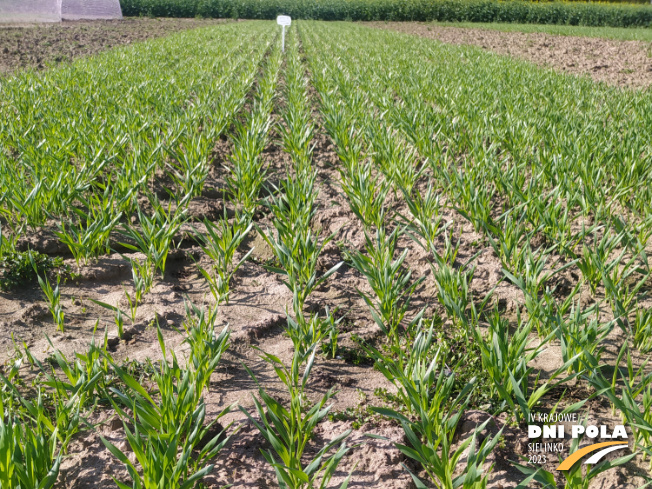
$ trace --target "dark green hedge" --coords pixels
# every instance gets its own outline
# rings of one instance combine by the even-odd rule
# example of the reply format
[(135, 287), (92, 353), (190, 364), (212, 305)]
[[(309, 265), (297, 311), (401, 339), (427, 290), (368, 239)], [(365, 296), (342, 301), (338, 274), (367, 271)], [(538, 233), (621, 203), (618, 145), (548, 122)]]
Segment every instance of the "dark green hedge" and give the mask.
[(521, 1), (461, 0), (121, 0), (123, 12), (125, 16), (190, 17), (202, 16), (218, 18), (273, 19), (280, 14), (286, 14), (298, 19), (347, 20), (437, 21), (500, 22), (622, 27), (652, 27), (652, 6), (594, 3), (560, 2), (536, 3)]

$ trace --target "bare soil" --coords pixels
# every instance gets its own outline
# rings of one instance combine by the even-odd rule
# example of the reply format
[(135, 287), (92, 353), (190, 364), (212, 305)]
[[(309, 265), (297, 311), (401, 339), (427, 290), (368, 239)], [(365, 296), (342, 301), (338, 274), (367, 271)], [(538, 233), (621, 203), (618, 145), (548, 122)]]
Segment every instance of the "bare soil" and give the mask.
[[(72, 359), (75, 352), (85, 352), (94, 333), (100, 337), (107, 327), (113, 357), (118, 362), (156, 360), (161, 358), (155, 325), (161, 325), (167, 348), (183, 359), (187, 351), (183, 331), (186, 300), (204, 308), (215, 303), (203, 278), (197, 272), (196, 262), (208, 269), (210, 261), (191, 240), (185, 239), (171, 254), (165, 276), (158, 279), (140, 307), (135, 325), (127, 324), (125, 338), (119, 341), (111, 313), (92, 302), (91, 298), (128, 310), (125, 291), (131, 292), (132, 280), (128, 264), (117, 252), (79, 269), (48, 226), (26, 237), (21, 246), (64, 258), (77, 275), (62, 285), (62, 303), (66, 317), (65, 333), (57, 331), (37, 286), (0, 294), (0, 364), (9, 362), (24, 342), (35, 357), (45, 360), (56, 348)], [(329, 487), (339, 487), (351, 469), (355, 469), (349, 488), (409, 489), (415, 486), (401, 464), (419, 472), (389, 441), (370, 438), (368, 432), (402, 444), (405, 438), (400, 426), (368, 413), (369, 406), (384, 406), (383, 392), (394, 393), (394, 386), (366, 360), (353, 335), (380, 344), (382, 335), (356, 290), (370, 291), (366, 279), (357, 271), (345, 265), (311, 296), (309, 307), (314, 311), (339, 308), (336, 316), (342, 318), (338, 357), (317, 356), (307, 396), (315, 401), (334, 388), (332, 419), (320, 425), (310, 445), (311, 451), (348, 429), (354, 429), (348, 443), (353, 450), (345, 457)], [(256, 385), (242, 365), (248, 365), (269, 394), (285, 399), (285, 394), (271, 367), (262, 360), (253, 345), (288, 362), (292, 354), (292, 344), (285, 332), (286, 310), (291, 308), (292, 296), (278, 275), (267, 271), (262, 265), (274, 255), (265, 243), (254, 231), (239, 252), (243, 253), (254, 246), (253, 259), (246, 262), (234, 278), (230, 303), (220, 306), (217, 326), (231, 329), (231, 345), (213, 376), (210, 391), (205, 397), (209, 420), (234, 402), (253, 414)], [(125, 468), (101, 445), (101, 435), (133, 458), (121, 424), (110, 409), (98, 409), (90, 421), (97, 426), (76, 436), (68, 450), (56, 488), (61, 489), (114, 488), (113, 476), (125, 483), (128, 479)], [(339, 188), (338, 158), (322, 127), (316, 136), (313, 163), (317, 171), (318, 207), (315, 226), (336, 237), (320, 254), (320, 271), (325, 271), (345, 258), (340, 246), (361, 251), (365, 243), (362, 225), (351, 211)], [(236, 488), (264, 489), (276, 486), (275, 475), (259, 450), (269, 448), (257, 429), (237, 408), (223, 419), (242, 427), (217, 458), (215, 470), (204, 480), (207, 488), (216, 489), (229, 483)], [(459, 265), (479, 253), (472, 288), (474, 297), (481, 298), (491, 290), (505, 316), (514, 319), (523, 297), (515, 285), (503, 280), (500, 260), (480, 235), (454, 210), (442, 207), (442, 215), (461, 234)], [(495, 463), (488, 488), (495, 489), (515, 488), (524, 477), (509, 463), (529, 454), (525, 426), (509, 426), (504, 414), (494, 418), (486, 429), (493, 433), (504, 427), (504, 444), (491, 455), (488, 464)], [(231, 145), (225, 137), (216, 142), (211, 170), (202, 195), (190, 204), (191, 221), (184, 228), (184, 233), (201, 228), (204, 217), (215, 221), (229, 205), (221, 199)], [(427, 317), (446, 314), (438, 301), (428, 253), (404, 235), (399, 248), (409, 250), (407, 264), (415, 277), (426, 276), (413, 301), (410, 316), (425, 306)], [(646, 469), (639, 457), (623, 468), (609, 470), (590, 485), (591, 489), (638, 488), (644, 480), (634, 475)], [(269, 169), (268, 183), (277, 183), (285, 174), (290, 157), (281, 150), (275, 134), (263, 155)], [(553, 342), (548, 350), (531, 366), (544, 377), (562, 364), (559, 346)], [(467, 412), (459, 427), (459, 440), (491, 415), (478, 409)], [(599, 399), (590, 402), (591, 422), (616, 423), (609, 406)], [(563, 405), (587, 398), (585, 386), (569, 384)], [(615, 330), (603, 359), (610, 362), (621, 347), (624, 338)], [(387, 204), (391, 212), (408, 214), (403, 200), (390, 194)], [(272, 226), (269, 213), (262, 211), (255, 218), (262, 230)], [(562, 391), (545, 398), (541, 410), (553, 407)], [(574, 286), (580, 278), (570, 272), (561, 278)], [(555, 469), (555, 460), (548, 461), (547, 470)], [(115, 236), (112, 244), (117, 249), (120, 238)], [(582, 297), (591, 298), (587, 289)], [(422, 191), (426, 182), (418, 183)]]
[(132, 18), (126, 18), (122, 20), (106, 21), (66, 21), (59, 24), (0, 24), (0, 74), (28, 68), (42, 69), (82, 57), (92, 55), (110, 48), (148, 39), (166, 36), (178, 31), (208, 26), (228, 21), (228, 20)]
[[(157, 360), (162, 358), (155, 327), (156, 322), (162, 327), (167, 347), (183, 359), (187, 348), (182, 334), (186, 300), (202, 308), (215, 303), (203, 279), (197, 272), (195, 260), (207, 269), (211, 264), (198, 247), (188, 242), (170, 256), (165, 277), (158, 280), (139, 309), (137, 324), (125, 326), (126, 339), (118, 340), (112, 314), (89, 300), (96, 299), (128, 310), (124, 290), (131, 290), (131, 272), (127, 262), (117, 253), (78, 269), (73, 259), (67, 257), (65, 263), (80, 274), (61, 287), (67, 327), (58, 333), (37, 286), (0, 294), (0, 364), (8, 361), (16, 353), (14, 339), (25, 343), (36, 357), (44, 361), (56, 348), (70, 358), (88, 348), (99, 317), (98, 340), (108, 328), (113, 357), (119, 362)], [(351, 428), (356, 419), (362, 426), (354, 431), (347, 444), (353, 448), (341, 464), (329, 487), (338, 487), (355, 466), (355, 473), (349, 488), (375, 487), (401, 489), (413, 487), (409, 476), (400, 463), (411, 465), (390, 442), (366, 437), (369, 432), (402, 443), (404, 435), (400, 426), (370, 415), (366, 407), (383, 405), (375, 390), (396, 390), (370, 362), (357, 357), (360, 348), (350, 339), (353, 334), (369, 339), (378, 338), (380, 333), (355, 289), (368, 290), (366, 280), (356, 271), (345, 266), (311, 297), (310, 308), (318, 310), (341, 308), (337, 316), (344, 316), (339, 341), (342, 354), (333, 360), (319, 354), (313, 369), (308, 396), (316, 402), (331, 388), (336, 391), (331, 412), (342, 415), (320, 425), (311, 448)], [(257, 393), (256, 385), (242, 365), (249, 367), (270, 395), (286, 398), (283, 386), (252, 345), (290, 364), (294, 346), (284, 331), (286, 309), (291, 308), (292, 296), (277, 274), (266, 271), (261, 264), (274, 255), (263, 240), (252, 231), (250, 240), (241, 247), (243, 252), (254, 246), (254, 260), (245, 263), (235, 278), (229, 303), (220, 307), (218, 327), (230, 327), (231, 345), (213, 376), (210, 393), (205, 396), (209, 419), (234, 403), (254, 413), (252, 395)], [(127, 481), (127, 470), (101, 445), (101, 435), (126, 453), (130, 453), (122, 425), (111, 410), (100, 410), (93, 421), (98, 429), (82, 432), (69, 448), (56, 488), (115, 488), (112, 477)], [(253, 424), (237, 408), (223, 419), (242, 428), (219, 456), (215, 470), (203, 481), (209, 489), (231, 484), (235, 487), (263, 489), (276, 486), (274, 473), (259, 450), (269, 448)], [(319, 190), (318, 203), (321, 209), (317, 224), (326, 233), (334, 232), (350, 248), (362, 248), (362, 227), (337, 189), (338, 174), (333, 165), (338, 161), (331, 143), (319, 134), (313, 162), (318, 170)], [(203, 195), (191, 204), (192, 221), (184, 230), (201, 229), (204, 217), (215, 218), (216, 204), (221, 216), (223, 201), (214, 197), (223, 189), (228, 142), (218, 142), (212, 169)], [(69, 255), (47, 228), (28, 237), (22, 246), (54, 255)], [(273, 143), (263, 152), (270, 172), (267, 180), (274, 183), (283, 178), (290, 158)], [(344, 259), (338, 247), (331, 243), (320, 255), (320, 268), (324, 271)], [(262, 213), (257, 220), (262, 229), (272, 226), (268, 215)], [(421, 294), (414, 303), (425, 305), (426, 296)], [(132, 258), (145, 258), (135, 252)]]
[[(16, 344), (26, 343), (35, 357), (44, 360), (57, 348), (69, 358), (87, 349), (99, 318), (98, 337), (107, 327), (113, 356), (118, 363), (162, 359), (155, 327), (156, 322), (162, 327), (167, 348), (185, 359), (184, 333), (185, 300), (204, 307), (215, 304), (202, 277), (197, 272), (195, 260), (207, 269), (210, 261), (195, 244), (188, 241), (170, 255), (165, 277), (159, 278), (139, 309), (136, 325), (127, 325), (125, 338), (119, 341), (111, 313), (91, 302), (90, 298), (128, 309), (124, 291), (132, 289), (131, 272), (127, 262), (116, 253), (79, 269), (79, 276), (61, 287), (67, 327), (63, 333), (57, 331), (37, 286), (0, 294), (0, 364), (14, 358)], [(311, 450), (349, 429), (353, 429), (348, 444), (354, 448), (345, 457), (329, 487), (339, 487), (350, 471), (355, 468), (349, 488), (413, 489), (414, 485), (401, 463), (418, 474), (419, 470), (388, 441), (369, 438), (369, 432), (404, 444), (404, 433), (399, 425), (370, 414), (368, 407), (387, 403), (381, 392), (395, 393), (395, 388), (363, 355), (352, 335), (380, 344), (383, 338), (356, 290), (371, 292), (365, 278), (357, 271), (344, 265), (323, 287), (311, 296), (310, 306), (314, 311), (339, 308), (338, 317), (342, 317), (339, 355), (334, 360), (318, 354), (307, 395), (315, 402), (330, 389), (337, 391), (331, 402), (335, 418), (319, 425)], [(286, 399), (284, 388), (253, 346), (289, 362), (294, 348), (284, 329), (287, 309), (291, 308), (292, 296), (277, 274), (266, 271), (262, 264), (274, 255), (262, 239), (253, 233), (240, 252), (254, 246), (254, 259), (245, 263), (234, 279), (229, 304), (220, 306), (218, 326), (231, 329), (231, 345), (214, 374), (209, 392), (205, 397), (209, 420), (230, 405), (238, 404), (253, 414), (257, 386), (242, 366), (247, 364), (271, 396)], [(101, 409), (92, 415), (96, 429), (80, 433), (69, 447), (56, 488), (61, 489), (115, 488), (113, 477), (127, 482), (127, 470), (102, 446), (100, 435), (131, 456), (123, 428), (112, 410)], [(318, 133), (313, 163), (318, 171), (319, 209), (315, 226), (336, 235), (320, 256), (320, 268), (325, 271), (344, 258), (337, 241), (352, 249), (364, 249), (364, 230), (340, 193), (334, 148), (326, 136)], [(216, 489), (229, 483), (238, 488), (264, 489), (276, 486), (275, 475), (259, 450), (269, 448), (253, 424), (236, 408), (222, 420), (241, 428), (217, 458), (215, 470), (204, 480), (207, 488)], [(518, 288), (502, 279), (500, 260), (475, 231), (453, 210), (443, 208), (442, 215), (461, 231), (460, 264), (480, 251), (471, 290), (478, 299), (495, 287), (495, 297), (507, 317), (513, 317), (522, 300)], [(510, 463), (528, 454), (526, 427), (506, 424), (506, 414), (494, 418), (485, 431), (493, 433), (504, 427), (504, 444), (489, 457), (486, 468), (493, 464), (490, 489), (515, 488), (523, 477)], [(221, 141), (216, 145), (215, 158), (204, 194), (191, 205), (192, 220), (184, 230), (201, 229), (203, 219), (222, 212), (224, 202), (214, 196), (222, 193), (229, 142)], [(411, 314), (425, 306), (426, 316), (445, 313), (439, 304), (427, 253), (406, 236), (400, 240), (400, 249), (409, 249), (407, 264), (415, 276), (427, 277), (413, 301)], [(636, 459), (625, 468), (610, 469), (591, 485), (591, 489), (636, 488), (644, 481), (636, 473), (645, 473), (645, 463)], [(264, 153), (271, 183), (283, 177), (289, 158), (272, 142)], [(29, 248), (63, 257), (67, 254), (46, 228), (28, 237)], [(532, 366), (544, 377), (563, 364), (558, 346), (553, 341)], [(617, 424), (607, 402), (597, 400), (590, 402), (591, 423)], [(490, 415), (483, 411), (468, 411), (458, 429), (459, 442)], [(587, 398), (587, 390), (579, 385), (565, 385), (564, 405)], [(616, 355), (624, 338), (615, 330), (603, 359), (608, 361)], [(270, 214), (258, 214), (257, 223), (263, 230), (271, 226)], [(554, 405), (561, 392), (554, 392), (541, 406), (542, 412)], [(390, 206), (394, 212), (407, 213), (404, 202), (395, 199)], [(553, 471), (558, 462), (550, 458), (546, 469)], [(74, 260), (66, 258), (66, 263), (76, 271)], [(131, 258), (144, 258), (135, 252)], [(578, 277), (567, 277), (574, 284)]]
[(437, 26), (432, 24), (411, 22), (370, 22), (364, 24), (375, 28), (388, 29), (438, 40), (447, 43), (461, 45), (473, 45), (489, 51), (522, 59), (563, 72), (579, 75), (587, 75), (595, 80), (618, 86), (640, 89), (652, 86), (652, 43), (637, 41), (624, 41), (596, 38), (551, 35), (542, 33), (503, 32), (492, 30)]

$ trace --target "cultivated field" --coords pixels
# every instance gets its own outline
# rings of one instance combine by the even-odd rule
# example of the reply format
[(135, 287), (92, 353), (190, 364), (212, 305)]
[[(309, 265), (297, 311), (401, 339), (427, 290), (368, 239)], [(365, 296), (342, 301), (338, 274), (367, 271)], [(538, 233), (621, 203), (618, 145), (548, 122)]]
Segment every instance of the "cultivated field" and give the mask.
[(83, 56), (89, 56), (116, 46), (120, 46), (157, 37), (167, 36), (178, 31), (212, 25), (226, 20), (177, 19), (127, 18), (119, 21), (69, 21), (59, 24), (3, 24), (0, 19), (0, 74), (12, 72), (17, 69), (42, 69), (55, 65), (68, 62)]
[[(462, 28), (452, 24), (444, 26), (433, 24), (405, 22), (374, 22), (365, 25), (385, 29), (389, 29), (421, 36), (452, 44), (477, 46), (497, 54), (506, 55), (532, 62), (543, 67), (550, 67), (562, 72), (588, 76), (595, 80), (618, 86), (644, 89), (652, 85), (652, 42), (644, 36), (652, 35), (652, 29), (613, 29), (604, 33), (604, 29), (577, 28), (576, 26), (562, 26), (567, 35), (557, 35), (560, 26), (543, 26), (540, 33), (528, 25), (512, 26), (502, 23), (492, 28), (490, 24), (482, 24), (480, 28), (465, 23)], [(613, 40), (605, 37), (618, 35), (625, 37), (628, 33), (634, 38), (639, 30), (642, 40)], [(504, 32), (497, 30), (499, 26), (509, 30)], [(576, 37), (585, 31), (587, 37)], [(548, 35), (547, 30), (553, 33)]]
[[(651, 271), (647, 256), (652, 247), (652, 92), (614, 87), (466, 46), (454, 46), (415, 36), (348, 23), (293, 22), (282, 53), (279, 30), (273, 22), (253, 21), (211, 26), (111, 50), (43, 72), (20, 72), (0, 78), (0, 287), (0, 488), (109, 488), (273, 487), (484, 488), (638, 488), (649, 482), (652, 457), (652, 376), (647, 362), (652, 348)], [(558, 462), (580, 446), (610, 439), (565, 440), (563, 452), (532, 461), (527, 427), (531, 414), (575, 412), (583, 424), (626, 425), (629, 450), (613, 452), (603, 464), (555, 472)]]

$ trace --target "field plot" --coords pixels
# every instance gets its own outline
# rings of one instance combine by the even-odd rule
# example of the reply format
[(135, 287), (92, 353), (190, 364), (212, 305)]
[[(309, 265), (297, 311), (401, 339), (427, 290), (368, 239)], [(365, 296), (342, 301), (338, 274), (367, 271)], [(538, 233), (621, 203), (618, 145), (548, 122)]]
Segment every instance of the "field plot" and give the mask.
[(462, 22), (437, 22), (433, 25), (478, 29), (486, 29), (507, 32), (541, 33), (565, 36), (583, 37), (622, 40), (631, 40), (647, 42), (652, 41), (652, 29), (644, 28), (602, 27), (592, 27), (580, 25), (559, 25), (537, 24), (502, 23)]
[[(46, 72), (0, 78), (1, 350), (0, 487), (84, 488), (307, 487), (454, 488), (558, 487), (588, 489), (643, 486), (649, 479), (652, 456), (652, 378), (647, 362), (652, 346), (651, 273), (647, 256), (652, 234), (652, 94), (621, 90), (483, 51), (348, 23), (294, 22), (282, 53), (279, 32), (273, 22), (255, 21), (208, 27), (114, 50)], [(574, 412), (582, 424), (626, 425), (629, 449), (608, 455), (608, 463), (558, 473), (554, 468), (577, 447), (610, 439), (563, 440), (563, 451), (532, 461), (527, 426), (532, 414)]]
[[(646, 89), (652, 85), (652, 29), (629, 29), (585, 28), (574, 26), (542, 26), (499, 24), (497, 28), (489, 24), (476, 25), (468, 23), (457, 26), (453, 24), (444, 26), (433, 24), (401, 22), (374, 22), (366, 25), (414, 34), (452, 44), (477, 46), (496, 53), (522, 59), (563, 72), (584, 76), (613, 85), (641, 89)], [(604, 37), (630, 35), (632, 40), (602, 39), (604, 31)]]
[(24, 69), (28, 68), (43, 69), (49, 66), (71, 61), (80, 57), (95, 54), (113, 47), (153, 38), (167, 36), (177, 31), (213, 25), (226, 21), (224, 20), (176, 19), (131, 18), (118, 21), (84, 21), (66, 22), (59, 24), (0, 24), (0, 74), (12, 72), (17, 69)]

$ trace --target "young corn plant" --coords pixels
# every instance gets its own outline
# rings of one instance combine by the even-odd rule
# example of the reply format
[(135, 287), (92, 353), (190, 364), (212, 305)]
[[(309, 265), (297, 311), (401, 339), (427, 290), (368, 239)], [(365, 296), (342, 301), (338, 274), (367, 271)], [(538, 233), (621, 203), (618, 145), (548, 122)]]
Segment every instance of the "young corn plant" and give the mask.
[(134, 291), (130, 294), (125, 288), (125, 293), (129, 306), (131, 323), (134, 324), (136, 320), (137, 312), (139, 306), (143, 301), (146, 294), (150, 291), (153, 284), (153, 275), (151, 272), (151, 267), (148, 260), (146, 260), (142, 263), (136, 259), (126, 258), (130, 262), (134, 286)]
[(585, 245), (582, 248), (582, 255), (577, 264), (585, 280), (589, 285), (593, 294), (595, 294), (597, 288), (601, 283), (602, 277), (601, 270), (610, 271), (614, 266), (618, 266), (620, 260), (616, 259), (609, 262), (609, 258), (613, 251), (618, 248), (622, 237), (612, 237), (609, 232), (605, 231), (601, 240), (599, 241), (595, 238), (596, 242), (593, 248)]
[(355, 123), (351, 114), (346, 108), (332, 100), (328, 95), (322, 93), (323, 105), (324, 127), (335, 144), (335, 151), (345, 167), (347, 172), (351, 172), (358, 167), (363, 158), (364, 148), (359, 129)]
[(470, 287), (473, 277), (475, 271), (475, 267), (468, 268), (468, 262), (463, 267), (456, 268), (444, 263), (437, 266), (431, 265), (433, 275), (438, 291), (438, 300), (443, 305), (450, 320), (457, 326), (464, 326), (467, 336), (473, 325), (473, 317), (468, 315), (467, 310), (472, 303), (472, 294)]
[[(605, 290), (605, 294), (610, 305), (617, 325), (628, 335), (633, 336), (634, 332), (629, 318), (634, 310), (640, 296), (649, 279), (651, 272), (647, 272), (641, 268), (635, 267), (634, 258), (621, 267), (615, 266), (610, 273), (604, 267), (600, 271)], [(636, 272), (637, 277), (633, 277)]]
[(517, 221), (510, 213), (502, 221), (502, 228), (497, 226), (496, 229), (498, 231), (495, 240), (491, 232), (486, 234), (487, 238), (496, 255), (501, 259), (502, 267), (517, 275), (523, 273), (525, 266), (526, 251), (529, 247), (530, 240), (536, 231), (528, 231), (524, 222), (525, 216), (523, 213)]
[[(534, 205), (539, 207), (539, 213), (541, 221), (541, 231), (551, 242), (556, 244), (560, 252), (566, 256), (572, 258), (576, 256), (575, 250), (578, 245), (583, 239), (588, 231), (584, 228), (577, 232), (573, 232), (572, 227), (573, 217), (571, 213), (571, 204), (564, 202), (559, 193), (554, 190), (549, 196), (550, 200), (540, 198), (536, 200)], [(549, 205), (548, 202), (557, 202), (553, 205)]]
[(496, 228), (495, 222), (491, 215), (493, 209), (492, 200), (495, 190), (484, 182), (484, 176), (479, 175), (475, 176), (471, 172), (461, 173), (453, 168), (452, 175), (451, 189), (453, 200), (456, 204), (455, 209), (466, 219), (472, 224), (476, 232), (485, 232)]
[[(124, 316), (126, 313), (116, 306), (100, 301), (94, 299), (90, 299), (90, 301), (100, 306), (101, 307), (110, 311), (113, 313), (114, 324), (116, 325), (118, 337), (120, 339), (122, 339), (124, 335)], [(135, 312), (131, 321), (133, 325), (135, 321)], [(125, 292), (128, 297), (130, 296)]]
[(444, 267), (448, 266), (452, 268), (455, 264), (461, 243), (461, 236), (462, 232), (460, 229), (460, 234), (454, 245), (453, 243), (454, 231), (452, 230), (443, 231), (444, 241), (444, 247), (442, 251), (438, 246), (432, 245), (429, 249), (433, 256), (434, 262), (437, 266)]
[(290, 105), (289, 109), (283, 115), (283, 120), (285, 124), (281, 129), (281, 132), (284, 150), (292, 156), (293, 160), (294, 169), (297, 175), (301, 175), (308, 172), (310, 168), (310, 162), (313, 149), (312, 141), (315, 133), (315, 128), (311, 121), (311, 116), (306, 107), (300, 106), (304, 100), (296, 100), (299, 95), (291, 94), (286, 96)]
[(528, 420), (531, 412), (541, 399), (556, 386), (561, 385), (579, 375), (579, 372), (554, 382), (574, 364), (579, 361), (580, 354), (569, 358), (562, 367), (556, 370), (546, 382), (539, 384), (539, 375), (534, 376), (534, 369), (528, 365), (545, 350), (545, 346), (554, 336), (553, 332), (545, 338), (535, 347), (530, 347), (530, 336), (533, 326), (531, 322), (524, 322), (518, 313), (518, 325), (515, 331), (510, 333), (509, 323), (495, 310), (487, 318), (489, 327), (487, 339), (483, 338), (479, 328), (475, 329), (476, 342), (480, 349), (483, 367), (492, 379), (491, 396), (498, 395), (502, 401), (503, 408), (507, 407), (518, 422)]
[(322, 329), (328, 333), (328, 344), (322, 343), (322, 352), (326, 354), (330, 354), (331, 358), (336, 358), (338, 347), (339, 323), (344, 319), (344, 315), (335, 321), (334, 315), (337, 309), (331, 314), (328, 308), (326, 308), (325, 316), (328, 319), (322, 323)]
[(69, 396), (63, 389), (63, 384), (54, 385), (56, 389), (51, 393), (46, 392), (45, 386), (38, 386), (35, 397), (26, 398), (20, 393), (15, 385), (9, 384), (6, 378), (0, 377), (5, 386), (21, 404), (21, 420), (25, 425), (38, 426), (37, 432), (56, 439), (62, 452), (65, 452), (73, 436), (79, 432), (82, 421), (81, 412), (80, 395)]
[(206, 463), (218, 454), (231, 438), (226, 436), (220, 442), (220, 435), (215, 436), (201, 450), (196, 450), (205, 435), (204, 421), (205, 417), (205, 409), (202, 405), (188, 423), (175, 427), (175, 431), (164, 436), (148, 431), (141, 431), (141, 426), (136, 423), (132, 432), (127, 422), (123, 424), (130, 450), (134, 453), (140, 469), (119, 449), (105, 438), (101, 437), (102, 442), (113, 455), (126, 467), (132, 482), (132, 487), (113, 478), (120, 489), (158, 489), (162, 487), (174, 489), (190, 489), (198, 486), (204, 477), (213, 470), (214, 465)]
[[(482, 366), (492, 379), (490, 397), (494, 397), (499, 394), (503, 396), (512, 396), (513, 392), (510, 388), (510, 374), (515, 378), (520, 379), (529, 374), (527, 365), (537, 357), (544, 349), (545, 342), (535, 347), (531, 347), (530, 334), (532, 330), (532, 323), (522, 321), (519, 312), (516, 330), (511, 333), (509, 322), (501, 316), (498, 310), (494, 309), (486, 318), (488, 325), (486, 339), (478, 326), (474, 329), (476, 342), (480, 350)], [(500, 392), (499, 386), (503, 386), (505, 392)], [(507, 404), (506, 399), (502, 403)]]
[[(107, 350), (107, 332), (105, 332), (103, 346), (96, 345), (94, 335), (88, 350), (84, 353), (77, 353), (74, 361), (69, 360), (62, 351), (56, 349), (46, 365), (33, 356), (30, 350), (24, 345), (24, 353), (31, 366), (36, 368), (44, 378), (43, 385), (53, 390), (59, 399), (78, 404), (81, 410), (92, 408), (99, 402), (105, 400), (106, 388), (114, 378), (109, 360), (110, 354)], [(54, 348), (49, 338), (46, 337), (50, 346)]]
[(8, 234), (4, 231), (2, 223), (0, 223), (0, 257), (2, 257), (8, 253), (15, 253), (18, 240), (22, 232), (22, 229), (14, 229)]
[(109, 236), (122, 217), (122, 212), (115, 215), (111, 210), (114, 204), (110, 202), (110, 210), (91, 208), (88, 213), (78, 209), (74, 209), (78, 216), (78, 221), (56, 221), (60, 231), (55, 232), (61, 242), (68, 246), (75, 259), (78, 268), (83, 264), (87, 263), (89, 259), (109, 252)]
[(567, 362), (572, 358), (576, 359), (569, 367), (568, 373), (574, 372), (580, 374), (586, 365), (585, 352), (590, 354), (599, 360), (605, 348), (599, 344), (613, 329), (615, 322), (600, 323), (597, 318), (590, 319), (591, 315), (599, 313), (596, 306), (583, 312), (578, 305), (572, 309), (567, 319), (558, 314), (550, 318), (550, 322), (557, 325), (554, 332), (560, 342), (563, 362)]
[(254, 95), (253, 106), (249, 116), (244, 122), (236, 120), (232, 138), (233, 150), (229, 157), (230, 165), (226, 167), (229, 173), (226, 178), (227, 187), (232, 198), (239, 204), (246, 214), (253, 215), (259, 203), (259, 194), (266, 177), (266, 170), (261, 154), (266, 146), (269, 132), (272, 126), (271, 113), (274, 98), (278, 72), (282, 62), (281, 52), (277, 48), (267, 60), (265, 73), (258, 81), (258, 89)]
[[(547, 337), (552, 331), (547, 319), (550, 312), (546, 309), (546, 304), (557, 308), (557, 303), (553, 296), (554, 289), (550, 289), (546, 284), (550, 279), (564, 270), (574, 265), (578, 260), (570, 261), (553, 270), (547, 270), (548, 259), (552, 251), (551, 249), (545, 250), (538, 249), (535, 253), (528, 247), (526, 252), (524, 270), (517, 276), (503, 268), (503, 274), (523, 292), (525, 307), (529, 316), (529, 320), (533, 322), (540, 337)], [(580, 292), (581, 282), (568, 294), (559, 311), (563, 314), (566, 308), (570, 308), (574, 297)]]
[(275, 187), (276, 193), (267, 198), (266, 205), (273, 213), (275, 227), (284, 241), (291, 242), (297, 233), (307, 233), (311, 228), (311, 223), (317, 211), (315, 203), (318, 192), (315, 188), (316, 172), (310, 170), (297, 177), (284, 179), (277, 188)]
[(202, 309), (191, 303), (186, 302), (186, 319), (183, 324), (186, 335), (185, 341), (190, 347), (190, 363), (193, 369), (195, 378), (194, 382), (196, 390), (200, 392), (209, 389), (211, 376), (229, 345), (230, 331), (226, 327), (218, 334), (215, 328), (215, 323), (217, 319), (217, 308)]
[(402, 189), (411, 193), (414, 186), (427, 167), (426, 163), (419, 166), (416, 151), (405, 143), (390, 127), (383, 125), (382, 121), (374, 121), (368, 129), (368, 138), (371, 142), (371, 156), (374, 163), (381, 171), (387, 180), (392, 183), (395, 193)]
[(264, 149), (271, 124), (271, 120), (258, 120), (253, 117), (249, 125), (236, 122), (233, 153), (230, 157), (231, 166), (227, 167), (229, 173), (226, 178), (227, 186), (230, 194), (235, 201), (240, 204), (245, 213), (252, 215), (257, 207), (259, 199), (259, 194), (266, 177), (266, 171), (263, 167), (263, 160), (260, 155)]
[(185, 134), (177, 136), (175, 147), (168, 147), (167, 151), (173, 160), (167, 163), (168, 169), (167, 173), (176, 186), (176, 191), (170, 191), (171, 196), (177, 195), (195, 197), (201, 195), (210, 167), (208, 160), (211, 149), (211, 141), (202, 134)]
[(122, 311), (118, 309), (115, 313), (114, 316), (114, 321), (116, 325), (118, 337), (120, 339), (122, 339), (124, 335), (124, 320)]
[(287, 320), (286, 331), (292, 340), (294, 349), (299, 354), (305, 356), (312, 345), (317, 344), (322, 344), (322, 351), (327, 346), (323, 343), (328, 335), (330, 352), (334, 359), (337, 348), (338, 325), (342, 318), (336, 321), (327, 306), (324, 315), (314, 314), (306, 316), (305, 314), (296, 314), (296, 320), (288, 315)]
[[(180, 366), (174, 352), (170, 352), (172, 359), (171, 365), (167, 360), (162, 360), (151, 368), (154, 372), (152, 381), (156, 384), (159, 400), (154, 399), (140, 382), (123, 368), (114, 364), (113, 368), (127, 390), (120, 390), (114, 387), (110, 389), (113, 395), (112, 403), (122, 419), (138, 424), (141, 432), (151, 434), (162, 438), (175, 436), (179, 427), (183, 427), (182, 437), (190, 434), (190, 428), (204, 410), (203, 391), (195, 387), (197, 380), (206, 380), (205, 372), (200, 369), (200, 379), (193, 368), (185, 369)], [(160, 328), (158, 328), (159, 343), (165, 356), (167, 352)], [(202, 368), (201, 362), (211, 362), (213, 358), (202, 358), (199, 362)], [(217, 351), (218, 357), (222, 353)], [(133, 413), (129, 414), (125, 409)]]
[[(110, 442), (102, 438), (103, 443), (115, 457), (125, 465), (132, 480), (132, 487), (144, 489), (166, 487), (181, 489), (192, 488), (214, 467), (206, 463), (221, 450), (231, 437), (224, 435), (229, 426), (213, 437), (210, 431), (217, 421), (231, 410), (231, 405), (205, 425), (206, 409), (202, 395), (212, 370), (206, 370), (215, 366), (226, 346), (225, 338), (217, 345), (196, 345), (193, 339), (189, 340), (193, 355), (190, 369), (181, 368), (173, 352), (171, 365), (167, 360), (167, 352), (160, 328), (158, 328), (158, 336), (164, 359), (160, 361), (157, 368), (153, 368), (153, 382), (157, 385), (158, 401), (149, 394), (145, 387), (124, 369), (114, 364), (113, 369), (127, 390), (110, 389), (113, 395), (111, 401), (118, 414), (122, 418), (128, 442), (141, 468), (140, 473), (126, 456)], [(129, 486), (116, 480), (119, 487), (124, 488)]]
[[(618, 411), (622, 419), (631, 428), (634, 438), (634, 449), (641, 449), (644, 453), (644, 458), (650, 454), (650, 465), (652, 469), (652, 374), (644, 374), (647, 360), (636, 372), (632, 364), (629, 348), (626, 343), (621, 350), (615, 364), (616, 368), (611, 379), (606, 379), (601, 370), (598, 360), (587, 352), (585, 356), (589, 374), (586, 378), (596, 391), (608, 398), (612, 405), (612, 413)], [(625, 352), (628, 353), (627, 369), (621, 370), (620, 364)], [(642, 379), (636, 384), (636, 377)], [(618, 388), (620, 384), (620, 395), (618, 395)]]
[(289, 43), (288, 55), (286, 59), (287, 68), (285, 73), (286, 85), (284, 92), (286, 106), (282, 113), (283, 124), (278, 125), (282, 137), (283, 148), (292, 158), (295, 175), (304, 175), (310, 172), (312, 153), (315, 146), (312, 142), (315, 132), (315, 127), (312, 121), (311, 109), (308, 99), (308, 80), (305, 75), (305, 68), (302, 64), (297, 35)]

